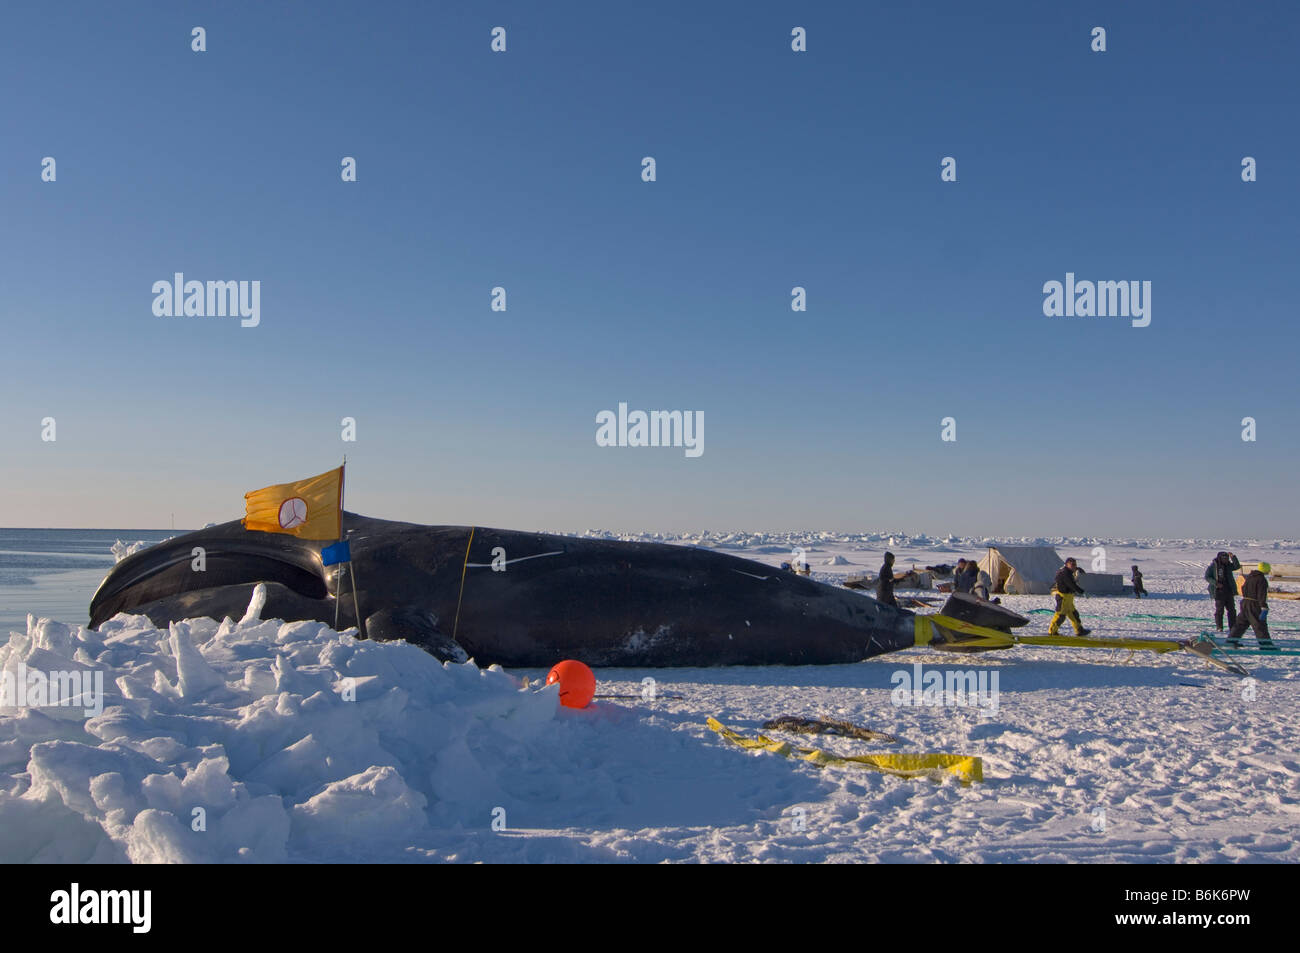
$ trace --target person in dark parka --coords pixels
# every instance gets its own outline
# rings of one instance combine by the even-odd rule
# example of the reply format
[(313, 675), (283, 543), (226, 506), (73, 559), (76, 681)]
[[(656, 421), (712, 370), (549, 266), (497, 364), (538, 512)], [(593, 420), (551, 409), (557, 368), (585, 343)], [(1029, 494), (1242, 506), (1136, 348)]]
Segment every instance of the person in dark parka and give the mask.
[(1226, 643), (1231, 648), (1239, 648), (1240, 638), (1248, 626), (1254, 630), (1260, 649), (1273, 652), (1278, 648), (1272, 641), (1266, 622), (1268, 611), (1267, 597), (1268, 591), (1267, 573), (1272, 570), (1269, 563), (1260, 563), (1258, 567), (1246, 576), (1242, 589), (1241, 610), (1236, 622), (1229, 630)]
[(884, 561), (879, 574), (876, 596), (878, 601), (898, 608), (898, 604), (894, 595), (894, 573), (893, 566), (895, 558), (893, 552), (885, 552)]
[(969, 574), (968, 569), (968, 561), (964, 558), (960, 558), (954, 570), (953, 592), (970, 592), (973, 579)]
[(1220, 551), (1205, 572), (1204, 577), (1208, 584), (1214, 603), (1214, 617), (1217, 630), (1223, 631), (1223, 617), (1226, 609), (1229, 629), (1235, 626), (1237, 620), (1235, 604), (1238, 591), (1234, 573), (1241, 570), (1241, 564), (1234, 553)]
[(1068, 617), (1078, 636), (1087, 636), (1091, 630), (1083, 627), (1080, 616), (1074, 605), (1074, 597), (1085, 593), (1076, 580), (1077, 562), (1072, 556), (1065, 563), (1055, 576), (1052, 592), (1055, 598), (1055, 611), (1049, 626), (1049, 635), (1057, 635), (1062, 621)]
[(1139, 570), (1138, 565), (1132, 565), (1132, 581), (1135, 597), (1140, 599), (1142, 596), (1148, 594), (1143, 585), (1143, 575)]

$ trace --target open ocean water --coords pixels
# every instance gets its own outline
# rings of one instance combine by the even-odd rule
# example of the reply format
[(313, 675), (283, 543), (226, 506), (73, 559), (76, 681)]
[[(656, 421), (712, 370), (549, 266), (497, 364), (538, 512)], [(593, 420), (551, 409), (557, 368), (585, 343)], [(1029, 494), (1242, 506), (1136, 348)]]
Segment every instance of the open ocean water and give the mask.
[(87, 624), (90, 599), (115, 562), (111, 547), (118, 539), (127, 544), (141, 540), (154, 544), (189, 530), (86, 529), (24, 529), (0, 528), (0, 633), (6, 636), (10, 630), (26, 631), (26, 615), (30, 613), (68, 623)]

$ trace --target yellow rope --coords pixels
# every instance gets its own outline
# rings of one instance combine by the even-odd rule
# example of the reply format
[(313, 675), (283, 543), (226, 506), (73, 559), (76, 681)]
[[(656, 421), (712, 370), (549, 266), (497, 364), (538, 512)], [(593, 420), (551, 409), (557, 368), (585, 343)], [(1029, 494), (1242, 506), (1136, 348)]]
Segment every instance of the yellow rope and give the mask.
[(471, 530), (467, 544), (464, 562), (462, 569), (462, 575), (453, 632), (453, 641), (455, 640), (458, 629), (459, 618), (467, 569), (469, 554), (475, 529), (475, 527), (471, 527)]
[(947, 772), (959, 777), (963, 785), (983, 780), (982, 758), (971, 756), (937, 753), (894, 753), (840, 756), (812, 748), (798, 747), (760, 735), (755, 739), (748, 738), (723, 725), (712, 717), (707, 717), (706, 725), (729, 741), (743, 748), (764, 750), (790, 758), (796, 757), (820, 767), (831, 765), (852, 765), (904, 777), (922, 777)]

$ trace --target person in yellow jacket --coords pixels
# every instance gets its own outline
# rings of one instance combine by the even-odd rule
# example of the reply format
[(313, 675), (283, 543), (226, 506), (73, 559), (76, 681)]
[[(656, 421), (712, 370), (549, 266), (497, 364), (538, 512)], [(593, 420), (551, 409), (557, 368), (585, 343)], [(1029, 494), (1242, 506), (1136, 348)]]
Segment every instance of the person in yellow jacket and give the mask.
[(1087, 636), (1091, 630), (1083, 627), (1080, 616), (1074, 605), (1074, 596), (1084, 594), (1076, 579), (1077, 565), (1076, 560), (1072, 557), (1067, 559), (1064, 566), (1055, 576), (1052, 593), (1055, 598), (1055, 611), (1049, 627), (1049, 635), (1057, 635), (1062, 621), (1068, 617), (1078, 636)]

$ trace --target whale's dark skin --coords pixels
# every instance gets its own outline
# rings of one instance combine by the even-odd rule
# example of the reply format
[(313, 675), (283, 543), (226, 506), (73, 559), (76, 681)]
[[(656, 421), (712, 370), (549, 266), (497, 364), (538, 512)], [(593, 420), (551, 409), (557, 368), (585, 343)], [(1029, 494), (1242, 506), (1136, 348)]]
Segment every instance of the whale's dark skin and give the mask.
[[(913, 613), (750, 560), (694, 547), (591, 539), (460, 526), (432, 526), (373, 519), (345, 512), (342, 524), (352, 552), (360, 610), (370, 639), (406, 639), (439, 657), (512, 667), (546, 667), (567, 657), (595, 666), (641, 667), (847, 663), (914, 645)], [(267, 584), (267, 601), (261, 617), (335, 623), (334, 569), (321, 566), (321, 542), (245, 529), (236, 521), (175, 537), (124, 559), (106, 577), (90, 604), (90, 624), (96, 627), (119, 612), (147, 615), (157, 625), (197, 616), (241, 618), (259, 581)], [(350, 583), (345, 580), (339, 602), (339, 629), (358, 624)], [(202, 547), (207, 571), (193, 570), (194, 548)]]

